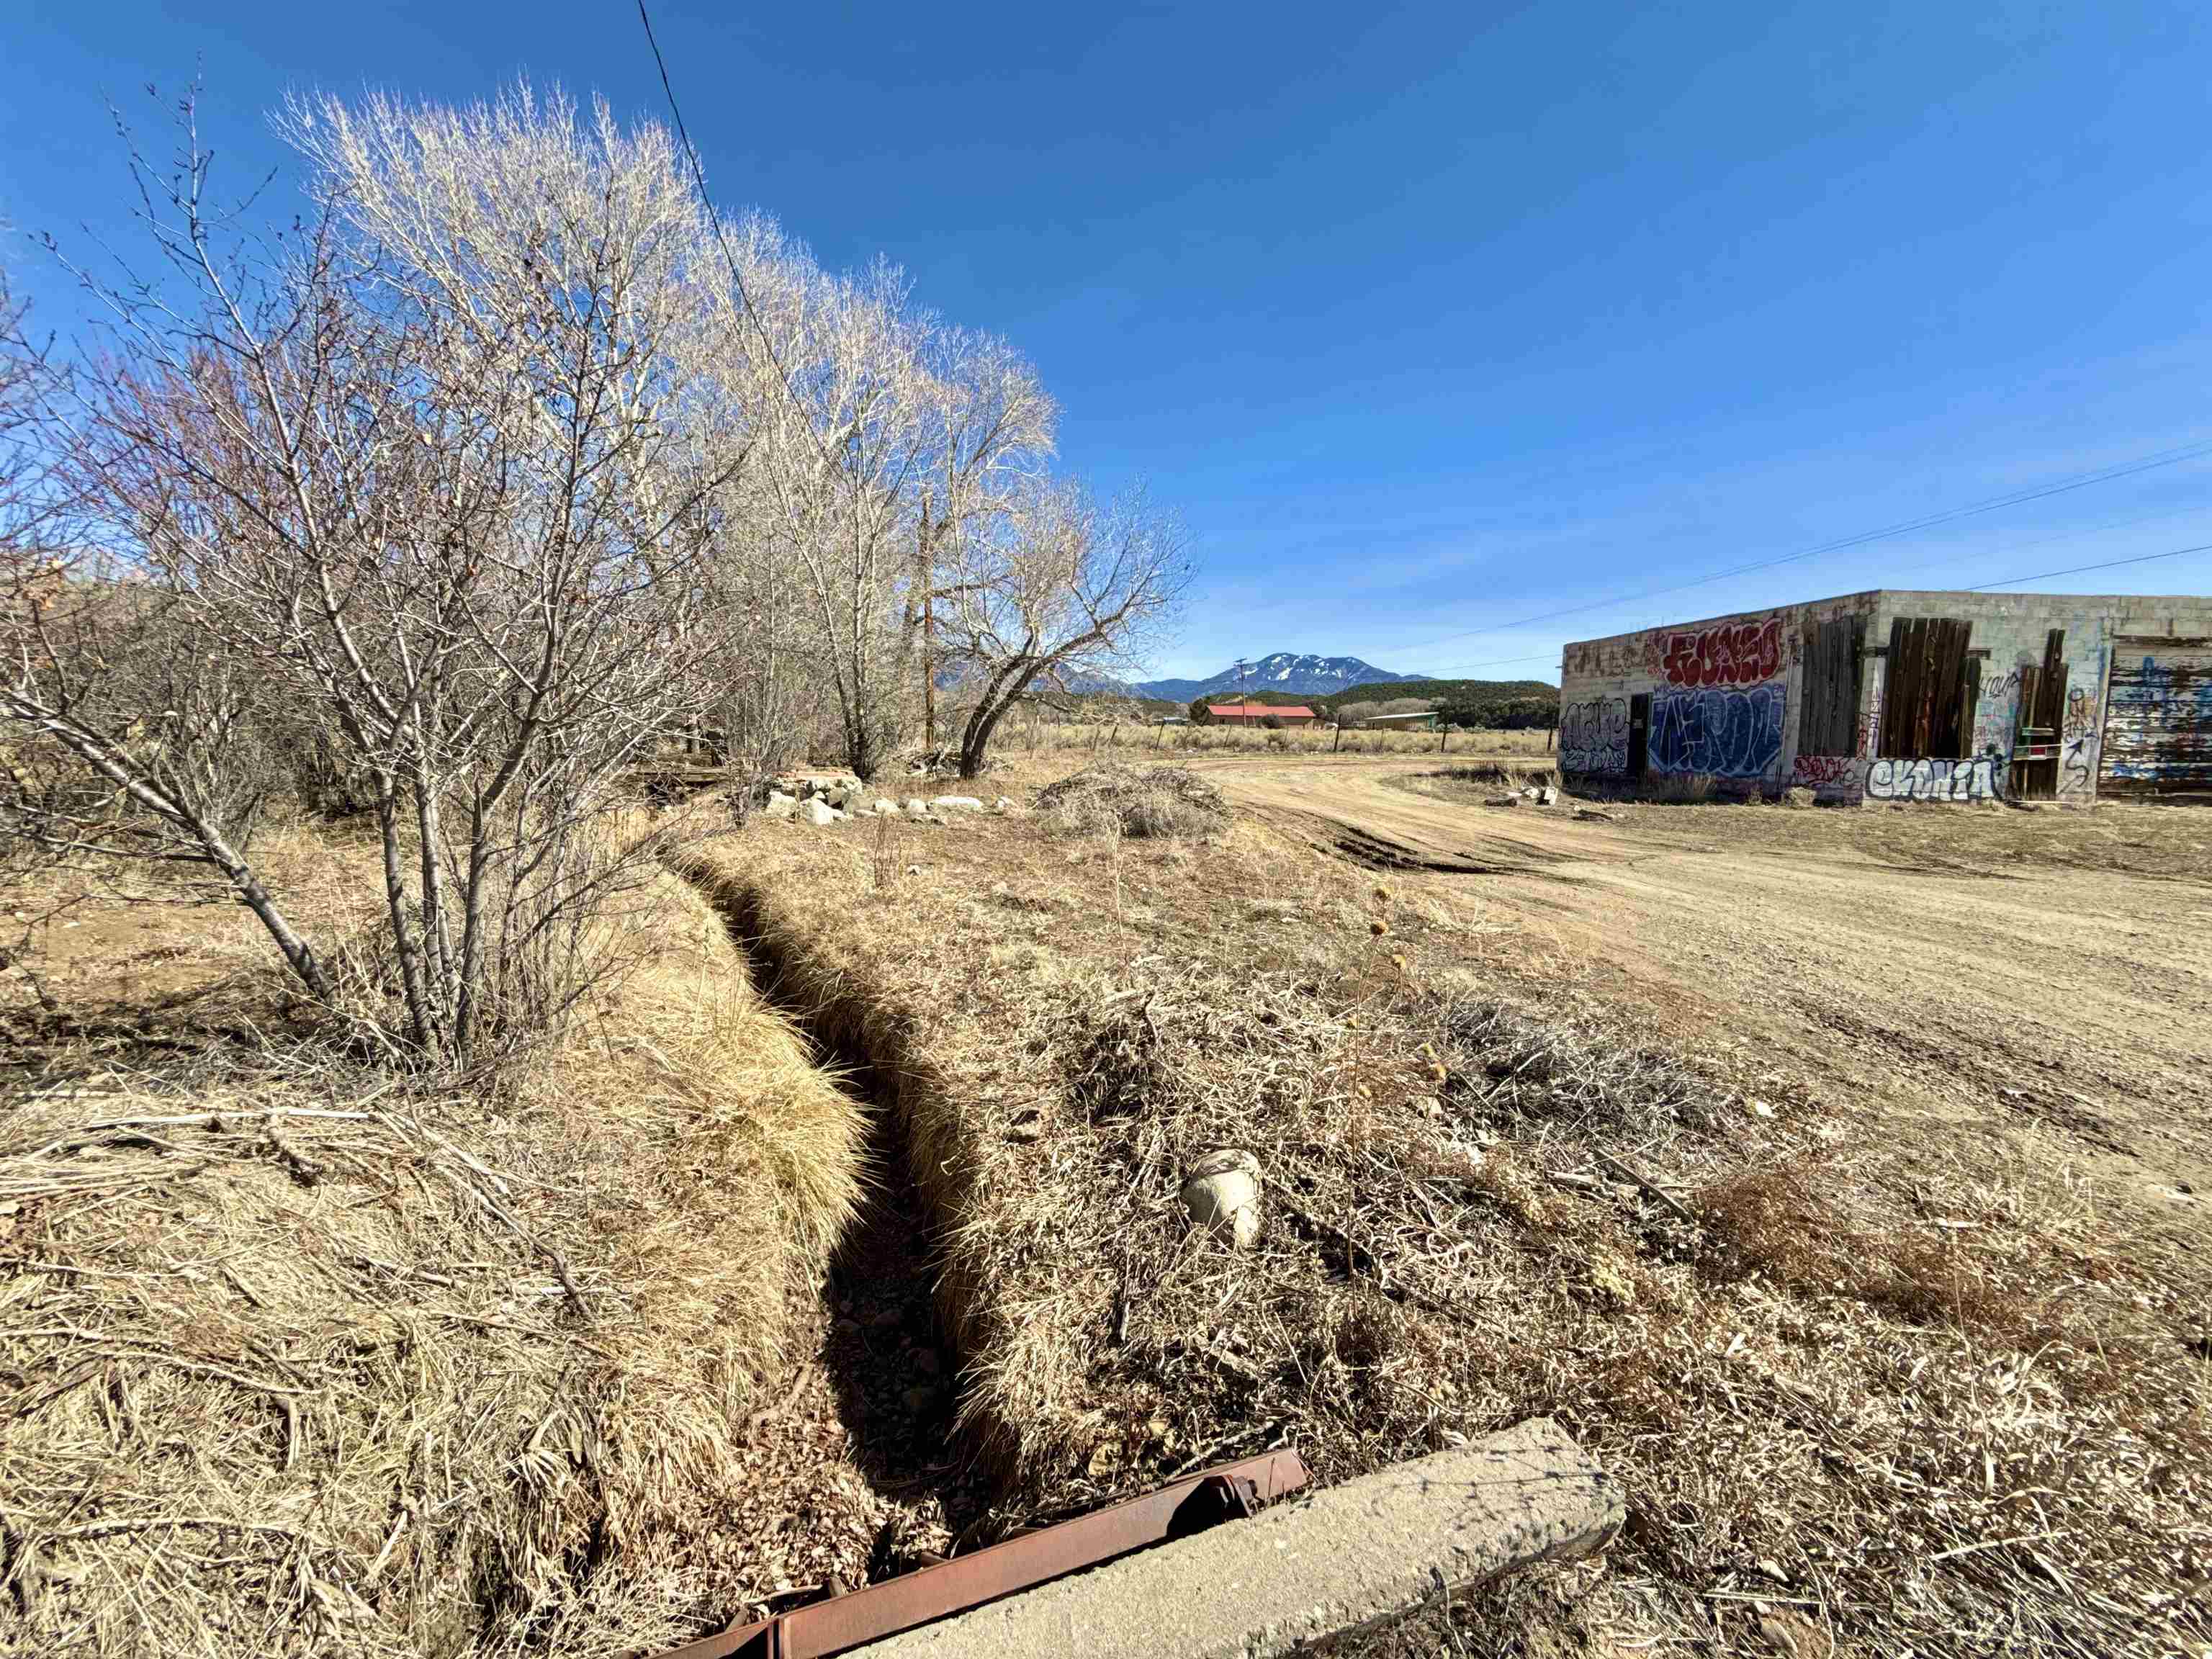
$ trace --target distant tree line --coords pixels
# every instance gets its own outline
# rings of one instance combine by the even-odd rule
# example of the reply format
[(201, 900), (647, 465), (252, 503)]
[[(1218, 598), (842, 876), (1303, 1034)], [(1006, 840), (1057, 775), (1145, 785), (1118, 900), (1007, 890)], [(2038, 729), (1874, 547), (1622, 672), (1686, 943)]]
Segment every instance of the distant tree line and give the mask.
[(1491, 729), (1549, 729), (1556, 724), (1559, 699), (1558, 688), (1543, 682), (1528, 680), (1494, 681), (1464, 679), (1367, 684), (1351, 687), (1317, 702), (1325, 719), (1334, 721), (1352, 705), (1360, 705), (1368, 714), (1425, 707), (1434, 708), (1442, 724)]
[(1313, 708), (1322, 724), (1352, 723), (1380, 714), (1434, 709), (1441, 723), (1456, 726), (1492, 729), (1550, 729), (1556, 725), (1559, 701), (1558, 688), (1539, 680), (1488, 681), (1467, 679), (1363, 684), (1324, 696), (1304, 696), (1273, 690), (1218, 691), (1194, 698), (1186, 709), (1194, 725), (1210, 723), (1209, 707), (1241, 702), (1279, 707), (1296, 706)]

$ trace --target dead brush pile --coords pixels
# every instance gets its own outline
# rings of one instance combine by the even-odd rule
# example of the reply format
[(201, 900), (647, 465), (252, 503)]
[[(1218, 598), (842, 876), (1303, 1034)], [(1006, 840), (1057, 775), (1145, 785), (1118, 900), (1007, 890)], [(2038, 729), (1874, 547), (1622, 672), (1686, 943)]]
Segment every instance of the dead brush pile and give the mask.
[[(1591, 1633), (1749, 1653), (2161, 1653), (2212, 1635), (2199, 1585), (2212, 1558), (2203, 1363), (2187, 1346), (2197, 1276), (2125, 1235), (2095, 1194), (1979, 1146), (1910, 1140), (1777, 1078), (1757, 1102), (1723, 1084), (1718, 1066), (1641, 1048), (1605, 1016), (1509, 1006), (1457, 963), (1467, 950), (1449, 915), (1243, 823), (1218, 842), (1093, 854), (1036, 823), (1009, 820), (923, 839), (923, 876), (878, 894), (856, 843), (744, 836), (712, 849), (714, 878), (741, 902), (795, 1009), (891, 1079), (938, 1224), (951, 1322), (960, 1334), (963, 1424), (1002, 1475), (1007, 1518), (1089, 1507), (1187, 1468), (1287, 1439), (1333, 1480), (1541, 1413), (1561, 1419), (1629, 1487), (1631, 1523), (1583, 1613)], [(1249, 1253), (1191, 1231), (1178, 1192), (1189, 1161), (1223, 1146), (1255, 1152), (1264, 1171), (1267, 1227)], [(1526, 1597), (1516, 1591), (1472, 1622), (1500, 1644)]]
[(1487, 795), (1502, 790), (1517, 792), (1529, 787), (1559, 787), (1561, 780), (1556, 765), (1548, 761), (1535, 759), (1526, 761), (1503, 761), (1448, 766), (1406, 779), (1408, 784), (1439, 787), (1447, 793), (1477, 792)]
[(1127, 837), (1200, 839), (1224, 830), (1231, 816), (1219, 789), (1209, 780), (1184, 768), (1164, 766), (1141, 770), (1109, 763), (1090, 768), (1047, 787), (1037, 795), (1038, 809), (1066, 831), (1087, 835), (1106, 826)]
[[(628, 974), (596, 996), (569, 1042), (482, 1096), (426, 1093), (319, 1041), (218, 1042), (155, 1073), (57, 1057), (0, 1122), (0, 1513), (12, 1605), (0, 1644), (14, 1651), (308, 1653), (601, 1652), (670, 1644), (775, 1589), (774, 1571), (727, 1523), (750, 1493), (740, 1442), (787, 1331), (790, 1296), (853, 1209), (860, 1125), (790, 1029), (749, 994), (734, 949), (696, 895), (665, 876), (642, 893)], [(230, 1028), (252, 1031), (262, 984), (230, 988)]]

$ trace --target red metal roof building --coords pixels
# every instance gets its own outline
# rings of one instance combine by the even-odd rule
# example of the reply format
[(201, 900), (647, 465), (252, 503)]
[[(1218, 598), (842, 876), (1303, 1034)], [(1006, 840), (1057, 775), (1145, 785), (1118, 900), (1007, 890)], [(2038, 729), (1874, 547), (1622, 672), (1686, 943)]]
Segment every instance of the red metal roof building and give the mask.
[(1212, 720), (1226, 723), (1257, 725), (1272, 717), (1285, 726), (1310, 724), (1319, 718), (1315, 710), (1304, 706), (1239, 702), (1219, 705), (1207, 705), (1207, 713)]

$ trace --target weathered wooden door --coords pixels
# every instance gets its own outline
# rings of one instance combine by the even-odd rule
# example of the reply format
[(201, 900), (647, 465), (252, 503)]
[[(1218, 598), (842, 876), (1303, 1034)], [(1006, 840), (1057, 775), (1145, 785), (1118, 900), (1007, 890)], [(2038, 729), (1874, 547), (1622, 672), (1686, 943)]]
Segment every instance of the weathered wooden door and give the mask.
[(1811, 756), (1845, 756), (1856, 752), (1861, 659), (1865, 618), (1852, 617), (1806, 623), (1802, 636), (1803, 677), (1799, 708), (1798, 754)]
[(2069, 665), (2063, 659), (2066, 630), (2055, 629), (2047, 631), (2045, 653), (2041, 665), (2022, 667), (2008, 788), (2013, 796), (2024, 799), (2051, 799), (2057, 793), (2060, 732)]

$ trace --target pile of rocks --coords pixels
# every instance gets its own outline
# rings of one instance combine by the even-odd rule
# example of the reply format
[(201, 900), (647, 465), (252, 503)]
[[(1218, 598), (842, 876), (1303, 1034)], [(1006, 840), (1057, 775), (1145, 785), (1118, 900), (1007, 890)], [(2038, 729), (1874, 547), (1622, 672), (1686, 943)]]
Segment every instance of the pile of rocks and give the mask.
[[(931, 799), (908, 798), (903, 805), (877, 792), (851, 774), (797, 775), (774, 781), (761, 815), (773, 818), (795, 819), (821, 827), (859, 817), (899, 817), (941, 824), (950, 822), (951, 814), (985, 812), (985, 802), (973, 796), (942, 795)], [(1002, 816), (1020, 810), (1012, 800), (1001, 796), (988, 810)]]

